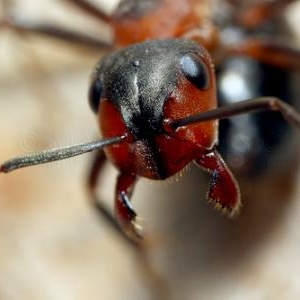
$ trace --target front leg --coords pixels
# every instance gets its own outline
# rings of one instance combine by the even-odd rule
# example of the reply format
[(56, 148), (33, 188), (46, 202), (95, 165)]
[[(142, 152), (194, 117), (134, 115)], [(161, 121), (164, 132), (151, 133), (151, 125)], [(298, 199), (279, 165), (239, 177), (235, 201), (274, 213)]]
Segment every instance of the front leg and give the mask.
[(233, 175), (215, 148), (211, 150), (207, 150), (201, 153), (199, 157), (195, 159), (196, 163), (207, 171), (212, 175), (207, 194), (207, 198), (215, 204), (215, 207), (222, 210), (222, 212), (228, 213), (229, 216), (233, 216), (238, 213), (239, 209), (241, 205), (239, 188), (235, 179)]
[(37, 22), (26, 20), (19, 17), (5, 17), (0, 20), (0, 30), (5, 29), (9, 29), (13, 30), (18, 33), (23, 34), (31, 34), (39, 36), (49, 37), (68, 43), (73, 44), (77, 46), (83, 46), (88, 47), (92, 49), (110, 50), (112, 47), (111, 43), (87, 33), (83, 33), (75, 31), (71, 29), (61, 27), (53, 24), (42, 22), (37, 21)]
[(115, 208), (115, 212), (117, 220), (121, 228), (128, 237), (139, 244), (142, 241), (141, 228), (137, 223), (137, 215), (132, 206), (130, 202), (130, 199), (137, 177), (136, 175), (128, 173), (121, 173), (117, 179), (116, 189)]

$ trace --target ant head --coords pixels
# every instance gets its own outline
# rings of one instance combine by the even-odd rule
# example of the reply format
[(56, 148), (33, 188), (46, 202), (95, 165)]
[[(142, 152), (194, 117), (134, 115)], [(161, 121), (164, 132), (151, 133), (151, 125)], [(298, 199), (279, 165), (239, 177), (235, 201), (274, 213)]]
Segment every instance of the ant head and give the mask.
[(187, 40), (174, 39), (161, 41), (151, 41), (129, 47), (118, 51), (104, 58), (94, 71), (89, 94), (89, 101), (92, 108), (97, 113), (102, 103), (108, 101), (116, 107), (122, 118), (127, 129), (138, 139), (142, 138), (146, 135), (154, 135), (164, 132), (164, 119), (178, 119), (216, 107), (214, 76), (211, 60), (206, 50), (195, 43)]

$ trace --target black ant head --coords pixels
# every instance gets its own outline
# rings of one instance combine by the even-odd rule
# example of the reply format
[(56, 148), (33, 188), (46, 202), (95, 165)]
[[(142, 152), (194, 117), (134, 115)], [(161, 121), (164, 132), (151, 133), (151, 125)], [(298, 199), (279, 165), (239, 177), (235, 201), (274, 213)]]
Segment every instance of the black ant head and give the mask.
[[(203, 91), (209, 90), (212, 84), (212, 73), (209, 69), (211, 65), (207, 52), (197, 44), (189, 40), (172, 39), (174, 40), (155, 41), (151, 41), (136, 45), (117, 51), (110, 55), (104, 58), (96, 68), (92, 78), (92, 82), (89, 94), (89, 98), (90, 104), (94, 112), (97, 113), (102, 101), (111, 101), (117, 108), (130, 132), (137, 138), (141, 138), (145, 135), (154, 135), (160, 133), (163, 129), (162, 123), (166, 116), (164, 110), (166, 102), (176, 94), (176, 91), (180, 90), (180, 86), (188, 82), (198, 90)], [(176, 95), (182, 98), (183, 105), (186, 105), (184, 97), (188, 98), (188, 95)], [(193, 101), (200, 101), (200, 99), (193, 99)], [(199, 111), (193, 111), (190, 113), (196, 113)]]

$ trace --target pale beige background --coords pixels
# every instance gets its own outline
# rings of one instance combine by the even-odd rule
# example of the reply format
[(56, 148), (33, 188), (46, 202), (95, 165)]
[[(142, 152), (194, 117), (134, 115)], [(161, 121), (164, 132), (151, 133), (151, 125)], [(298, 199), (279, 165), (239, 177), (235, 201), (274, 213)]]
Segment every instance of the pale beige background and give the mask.
[[(244, 206), (240, 217), (236, 220), (228, 220), (217, 213), (204, 200), (206, 180), (201, 170), (191, 167), (178, 182), (174, 179), (162, 184), (150, 183), (145, 180), (139, 182), (133, 199), (135, 207), (143, 218), (143, 223), (152, 242), (148, 252), (148, 266), (143, 258), (120, 238), (90, 207), (85, 188), (85, 180), (91, 159), (90, 154), (80, 158), (22, 170), (0, 177), (0, 300), (18, 300), (149, 299), (169, 299), (163, 293), (162, 285), (170, 292), (170, 299), (225, 299), (300, 299), (300, 293), (300, 233), (299, 229), (300, 211), (299, 169), (296, 160), (292, 165), (275, 175), (266, 174), (262, 179), (242, 182)], [(98, 136), (96, 121), (87, 104), (86, 96), (90, 71), (101, 53), (78, 49), (50, 40), (22, 37), (10, 32), (0, 32), (0, 138), (1, 142), (0, 161), (26, 152), (91, 140)], [(73, 10), (57, 1), (24, 1), (15, 1), (14, 13), (33, 18), (41, 18), (81, 28), (82, 17)], [(105, 181), (99, 188), (99, 193), (112, 207), (113, 189), (116, 172), (108, 168)], [(86, 27), (109, 40), (107, 29), (93, 24), (88, 19)], [(290, 11), (297, 25), (296, 6)]]

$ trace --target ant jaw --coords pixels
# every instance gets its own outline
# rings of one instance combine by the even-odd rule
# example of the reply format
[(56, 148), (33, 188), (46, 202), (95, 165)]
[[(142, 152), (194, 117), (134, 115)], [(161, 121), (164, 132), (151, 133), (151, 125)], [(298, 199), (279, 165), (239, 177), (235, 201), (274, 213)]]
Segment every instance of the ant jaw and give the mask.
[[(237, 218), (241, 210), (242, 206), (242, 204), (240, 200), (240, 196), (239, 194), (239, 198), (234, 207), (226, 206), (222, 205), (219, 201), (215, 199), (209, 198), (208, 194), (207, 196), (207, 201), (208, 203), (213, 205), (214, 209), (215, 209), (221, 213), (221, 215), (227, 216), (228, 218), (233, 219)], [(209, 194), (209, 193), (210, 192), (206, 193)]]
[(207, 200), (212, 203), (216, 209), (220, 210), (222, 214), (226, 214), (230, 217), (233, 217), (238, 214), (241, 206), (241, 196), (240, 192), (239, 187), (234, 176), (218, 152), (214, 147), (212, 150), (208, 150), (201, 154), (199, 156), (195, 161), (198, 165), (211, 174), (211, 178), (208, 186), (208, 190), (206, 196)]

